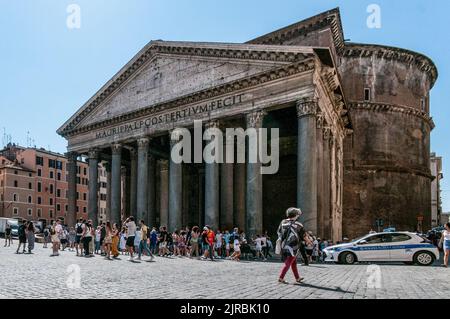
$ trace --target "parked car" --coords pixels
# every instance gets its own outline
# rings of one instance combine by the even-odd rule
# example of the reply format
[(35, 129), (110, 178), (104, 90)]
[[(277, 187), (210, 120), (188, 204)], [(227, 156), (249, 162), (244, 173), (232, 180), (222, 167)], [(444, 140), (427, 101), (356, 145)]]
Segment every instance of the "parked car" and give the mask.
[(390, 262), (403, 262), (407, 264), (416, 264), (426, 266), (432, 265), (435, 260), (439, 260), (439, 250), (425, 238), (415, 233), (407, 232), (389, 232), (387, 233), (380, 233), (370, 234), (346, 244), (331, 246), (324, 249), (326, 256), (325, 261), (330, 261), (343, 264), (353, 264), (360, 261), (363, 262)]
[(7, 218), (0, 218), (0, 234), (3, 238), (5, 234), (6, 225), (9, 224), (11, 227), (11, 233), (13, 237), (17, 237), (18, 235), (18, 221), (17, 219)]

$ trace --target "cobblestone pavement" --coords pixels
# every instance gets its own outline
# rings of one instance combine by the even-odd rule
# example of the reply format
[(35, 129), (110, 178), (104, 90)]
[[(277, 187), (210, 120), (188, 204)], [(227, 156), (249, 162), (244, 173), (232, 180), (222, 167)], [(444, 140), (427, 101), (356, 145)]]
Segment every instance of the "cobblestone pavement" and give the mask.
[[(74, 252), (65, 251), (58, 257), (49, 257), (51, 249), (45, 249), (38, 243), (33, 255), (23, 254), (15, 255), (15, 247), (4, 248), (2, 239), (0, 247), (0, 298), (169, 298), (216, 298), (225, 299), (260, 298), (264, 299), (291, 298), (297, 299), (312, 298), (390, 298), (450, 298), (450, 269), (439, 267), (423, 267), (392, 264), (370, 265), (366, 264), (352, 265), (318, 264), (299, 268), (305, 280), (303, 285), (293, 285), (292, 273), (288, 273), (286, 278), (291, 284), (287, 285), (276, 283), (281, 266), (281, 262), (269, 262), (241, 261), (240, 263), (224, 260), (214, 262), (208, 261), (192, 260), (188, 258), (156, 258), (156, 262), (129, 262), (126, 256), (121, 256), (121, 260), (108, 261), (102, 257), (86, 258), (76, 257)], [(77, 269), (80, 270), (80, 286), (78, 289), (76, 278)]]

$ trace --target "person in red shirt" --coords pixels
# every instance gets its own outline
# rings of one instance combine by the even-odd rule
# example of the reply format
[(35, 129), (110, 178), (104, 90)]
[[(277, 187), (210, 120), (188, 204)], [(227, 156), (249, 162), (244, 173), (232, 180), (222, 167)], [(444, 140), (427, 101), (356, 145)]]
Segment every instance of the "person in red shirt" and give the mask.
[(204, 254), (203, 259), (210, 257), (211, 261), (214, 261), (214, 246), (215, 234), (209, 226), (205, 226), (204, 231), (205, 234), (206, 232), (206, 242), (208, 246), (208, 250), (206, 251), (205, 252), (205, 256)]

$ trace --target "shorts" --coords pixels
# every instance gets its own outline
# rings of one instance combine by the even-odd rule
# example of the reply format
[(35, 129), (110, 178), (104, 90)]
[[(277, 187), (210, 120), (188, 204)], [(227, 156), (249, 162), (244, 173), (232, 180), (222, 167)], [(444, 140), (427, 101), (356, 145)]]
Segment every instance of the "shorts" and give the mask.
[(444, 244), (443, 246), (444, 250), (450, 250), (450, 240), (444, 240)]
[(160, 248), (166, 248), (167, 246), (167, 242), (161, 242), (160, 244)]
[(313, 250), (311, 249), (306, 249), (306, 252), (307, 256), (312, 256)]
[(23, 236), (19, 237), (19, 243), (26, 243), (26, 237), (21, 237)]
[(228, 242), (225, 246), (227, 251), (228, 250), (230, 249), (230, 245)]
[(61, 244), (66, 244), (67, 243), (67, 239), (62, 239), (60, 240)]
[(135, 236), (130, 236), (127, 238), (126, 245), (126, 246), (130, 247), (134, 247)]
[(78, 244), (82, 243), (81, 242), (81, 240), (82, 236), (80, 235), (76, 235), (75, 239), (75, 243)]

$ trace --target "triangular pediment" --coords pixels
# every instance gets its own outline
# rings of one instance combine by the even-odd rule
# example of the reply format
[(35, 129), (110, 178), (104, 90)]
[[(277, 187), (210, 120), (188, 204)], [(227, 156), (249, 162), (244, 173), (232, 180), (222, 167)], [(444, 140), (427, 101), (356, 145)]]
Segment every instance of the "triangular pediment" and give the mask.
[(57, 132), (63, 135), (69, 131), (114, 118), (124, 114), (133, 112), (204, 90), (218, 86), (306, 59), (314, 54), (312, 48), (250, 45), (246, 44), (221, 44), (174, 42), (161, 42), (157, 41), (149, 44), (92, 98), (67, 122)]

